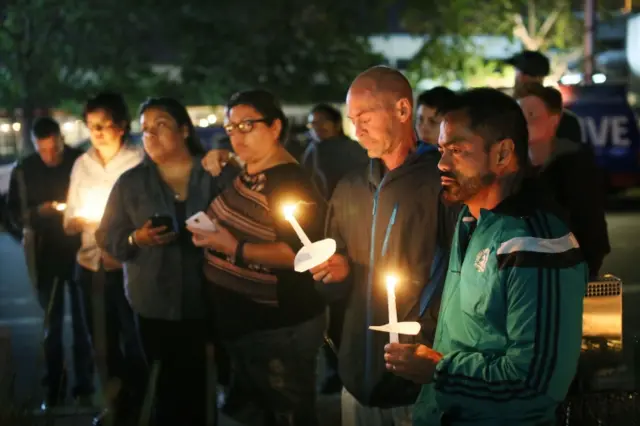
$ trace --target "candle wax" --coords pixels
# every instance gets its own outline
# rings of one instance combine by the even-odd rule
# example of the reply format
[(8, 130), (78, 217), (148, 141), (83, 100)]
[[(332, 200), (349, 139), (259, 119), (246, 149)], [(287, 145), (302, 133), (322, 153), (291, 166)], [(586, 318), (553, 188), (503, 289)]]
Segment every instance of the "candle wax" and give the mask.
[[(397, 313), (396, 299), (395, 294), (395, 280), (387, 279), (388, 306), (389, 324), (395, 324), (398, 322)], [(390, 333), (390, 343), (399, 343), (399, 338), (398, 333)]]
[(288, 214), (287, 219), (291, 224), (297, 235), (303, 244), (305, 246), (309, 246), (312, 244), (310, 240), (306, 234), (293, 215), (289, 215)]

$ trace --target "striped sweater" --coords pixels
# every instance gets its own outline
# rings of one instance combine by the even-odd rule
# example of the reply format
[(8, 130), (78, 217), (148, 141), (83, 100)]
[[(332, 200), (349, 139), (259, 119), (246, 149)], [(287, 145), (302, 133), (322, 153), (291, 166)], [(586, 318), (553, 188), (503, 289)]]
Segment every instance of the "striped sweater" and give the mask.
[[(299, 274), (291, 270), (274, 269), (260, 264), (243, 264), (235, 261), (232, 257), (209, 249), (205, 254), (206, 260), (204, 270), (209, 286), (209, 294), (217, 314), (225, 320), (225, 327), (230, 334), (236, 335), (260, 329), (277, 328), (298, 323), (317, 315), (323, 310), (321, 298), (315, 291), (312, 277), (309, 273)], [(303, 246), (294, 230), (284, 217), (282, 206), (289, 202), (300, 202), (296, 217), (311, 240), (322, 239), (326, 204), (319, 195), (309, 177), (298, 164), (289, 163), (276, 166), (256, 175), (240, 174), (228, 188), (210, 204), (207, 214), (227, 229), (239, 240), (254, 244), (284, 242), (296, 252)]]
[(443, 416), (447, 425), (515, 426), (553, 424), (556, 407), (564, 398), (575, 373), (581, 345), (583, 298), (587, 282), (587, 269), (575, 237), (558, 217), (536, 204), (537, 194), (523, 192), (507, 199), (492, 211), (482, 210), (477, 222), (465, 207), (460, 214), (443, 295), (434, 348), (445, 356), (437, 365), (433, 383), (424, 386), (415, 407), (414, 426), (439, 425)]

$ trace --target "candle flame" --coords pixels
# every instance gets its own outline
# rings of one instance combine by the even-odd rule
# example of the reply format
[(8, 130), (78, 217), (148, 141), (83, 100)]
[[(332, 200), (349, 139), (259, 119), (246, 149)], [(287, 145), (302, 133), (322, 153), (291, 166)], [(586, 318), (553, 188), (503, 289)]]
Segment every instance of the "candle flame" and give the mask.
[(63, 211), (65, 210), (67, 206), (66, 203), (56, 203), (55, 205), (55, 209), (58, 211)]
[(386, 278), (386, 285), (389, 292), (394, 291), (396, 286), (398, 282), (398, 278), (396, 276), (392, 275), (388, 275)]
[(82, 202), (78, 210), (75, 215), (85, 219), (91, 222), (100, 222), (104, 213), (109, 195), (109, 191), (105, 190), (97, 190), (93, 189), (83, 193), (81, 198)]
[(295, 218), (295, 216), (294, 216), (297, 206), (294, 204), (287, 204), (283, 206), (284, 215), (287, 220), (290, 220)]
[(77, 216), (93, 222), (98, 222), (102, 219), (103, 213), (100, 209), (93, 206), (84, 206), (77, 212)]

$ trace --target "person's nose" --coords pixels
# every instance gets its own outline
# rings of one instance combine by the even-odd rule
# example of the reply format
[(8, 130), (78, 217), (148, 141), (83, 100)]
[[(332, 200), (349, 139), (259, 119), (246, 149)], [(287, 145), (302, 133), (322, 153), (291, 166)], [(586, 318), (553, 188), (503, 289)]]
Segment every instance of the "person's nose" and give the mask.
[(447, 151), (443, 151), (440, 159), (438, 163), (438, 167), (440, 171), (445, 172), (450, 171), (451, 169), (451, 161), (450, 156), (451, 155), (447, 154)]
[(361, 138), (362, 136), (366, 134), (366, 130), (363, 128), (365, 127), (360, 124), (355, 124), (355, 128), (356, 136), (357, 138)]
[(146, 130), (144, 131), (143, 132), (143, 141), (151, 142), (155, 141), (155, 140), (157, 136), (155, 131), (151, 130)]
[(228, 134), (231, 143), (234, 144), (241, 144), (244, 142), (245, 134), (235, 129), (235, 130)]

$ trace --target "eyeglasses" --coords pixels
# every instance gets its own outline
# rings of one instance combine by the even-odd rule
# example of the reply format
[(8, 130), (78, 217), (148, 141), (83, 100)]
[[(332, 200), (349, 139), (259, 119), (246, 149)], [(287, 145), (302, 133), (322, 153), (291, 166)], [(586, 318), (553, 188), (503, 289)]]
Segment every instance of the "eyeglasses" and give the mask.
[(268, 120), (265, 118), (258, 119), (250, 119), (244, 120), (236, 124), (232, 123), (228, 123), (223, 126), (225, 131), (229, 136), (236, 128), (241, 133), (245, 134), (251, 132), (254, 128), (256, 123), (267, 123)]

